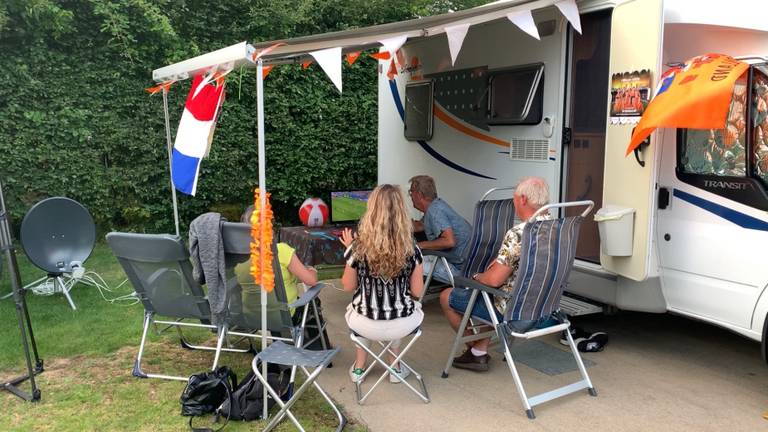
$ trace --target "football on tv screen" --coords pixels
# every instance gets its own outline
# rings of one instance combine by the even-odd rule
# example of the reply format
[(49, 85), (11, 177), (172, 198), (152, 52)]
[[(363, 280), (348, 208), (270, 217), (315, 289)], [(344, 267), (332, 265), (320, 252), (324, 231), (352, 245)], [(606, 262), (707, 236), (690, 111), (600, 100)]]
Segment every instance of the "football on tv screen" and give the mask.
[(331, 192), (331, 221), (335, 222), (356, 221), (360, 219), (366, 210), (368, 198), (372, 191), (367, 190), (361, 191), (345, 191)]

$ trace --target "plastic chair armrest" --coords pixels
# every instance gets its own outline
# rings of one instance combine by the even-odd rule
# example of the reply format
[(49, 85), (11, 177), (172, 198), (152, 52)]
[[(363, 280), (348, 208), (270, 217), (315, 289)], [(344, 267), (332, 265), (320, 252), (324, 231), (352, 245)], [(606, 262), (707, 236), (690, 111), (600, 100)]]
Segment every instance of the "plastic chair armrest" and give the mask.
[(304, 293), (295, 301), (289, 305), (289, 309), (294, 309), (305, 306), (317, 297), (322, 289), (325, 287), (326, 283), (318, 283), (310, 288)]
[(492, 295), (501, 297), (505, 298), (509, 298), (511, 294), (485, 285), (473, 279), (471, 279), (461, 276), (454, 276), (455, 287), (464, 287), (477, 290), (483, 291)]

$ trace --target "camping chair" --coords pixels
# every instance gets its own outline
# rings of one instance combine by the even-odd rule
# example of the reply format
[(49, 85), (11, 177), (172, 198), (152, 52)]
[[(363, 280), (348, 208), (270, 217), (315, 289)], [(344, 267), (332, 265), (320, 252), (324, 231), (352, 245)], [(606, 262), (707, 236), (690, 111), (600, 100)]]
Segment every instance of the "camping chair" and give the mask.
[[(487, 199), (493, 194), (503, 191), (514, 190), (514, 186), (489, 189), (481, 198), (475, 206), (472, 235), (464, 253), (464, 258), (443, 251), (427, 250), (422, 251), (424, 258), (437, 260), (425, 277), (425, 289), (420, 301), (424, 302), (439, 295), (446, 286), (437, 286), (438, 290), (430, 289), (434, 269), (439, 265), (443, 265), (448, 270), (448, 261), (462, 263), (461, 275), (468, 277), (475, 273), (484, 271), (496, 256), (503, 240), (505, 232), (514, 225), (515, 213), (513, 199)], [(450, 286), (455, 287), (452, 274), (448, 271), (451, 276)]]
[[(221, 226), (225, 257), (225, 268), (227, 276), (227, 317), (223, 326), (223, 333), (228, 336), (236, 336), (252, 339), (261, 337), (255, 333), (262, 331), (261, 310), (261, 288), (257, 285), (241, 286), (234, 274), (235, 266), (250, 259), (251, 225), (243, 223), (222, 222)], [(305, 348), (319, 338), (324, 351), (328, 349), (325, 333), (326, 324), (320, 317), (316, 301), (318, 294), (326, 284), (320, 283), (310, 288), (293, 303), (288, 303), (275, 244), (273, 244), (273, 267), (275, 278), (275, 287), (272, 293), (268, 294), (267, 317), (267, 339), (274, 341), (282, 341), (292, 344), (312, 326), (306, 323), (310, 310), (313, 315), (317, 335), (307, 341), (302, 337), (302, 347)], [(291, 311), (302, 307), (300, 323), (294, 323)], [(224, 338), (220, 338), (216, 356), (214, 361), (217, 366)]]
[[(355, 332), (350, 332), (350, 337), (354, 344), (360, 347), (373, 357), (373, 362), (369, 365), (365, 367), (365, 371), (359, 380), (355, 382), (356, 388), (356, 393), (358, 404), (363, 404), (370, 395), (387, 376), (392, 375), (420, 398), (425, 403), (429, 403), (430, 399), (422, 376), (402, 359), (422, 334), (420, 327), (418, 327), (410, 334), (411, 338), (399, 354), (395, 354), (391, 349), (392, 341), (376, 341), (383, 348), (378, 354), (365, 344)], [(379, 363), (385, 370), (373, 386), (364, 394), (362, 392), (362, 383), (371, 371), (375, 363)], [(416, 378), (420, 385), (421, 392), (414, 387), (401, 375), (407, 368)], [(395, 360), (389, 364), (384, 360), (383, 356), (388, 353), (395, 356)], [(400, 363), (400, 373), (396, 372), (394, 365)]]
[[(133, 376), (143, 378), (157, 378), (187, 381), (188, 377), (144, 373), (141, 366), (148, 332), (150, 325), (161, 324), (176, 328), (183, 347), (188, 348), (211, 350), (216, 348), (193, 345), (186, 341), (182, 332), (181, 327), (217, 330), (220, 340), (222, 336), (221, 325), (211, 325), (211, 310), (203, 289), (193, 278), (188, 249), (180, 237), (166, 234), (143, 234), (112, 232), (106, 235), (107, 242), (124, 270), (145, 310), (143, 330), (139, 351), (133, 367)], [(175, 321), (156, 320), (155, 315), (171, 318)], [(228, 350), (227, 351), (247, 352), (247, 350)], [(183, 322), (183, 320), (194, 320), (199, 322)]]
[[(474, 291), (466, 311), (472, 311), (478, 292), (489, 311), (495, 311), (490, 295), (506, 298), (506, 305), (503, 321), (499, 322), (495, 313), (490, 313), (491, 321), (502, 343), (505, 358), (528, 418), (535, 419), (533, 406), (584, 389), (592, 396), (597, 395), (588, 375), (577, 348), (569, 331), (570, 323), (559, 310), (560, 301), (573, 265), (581, 222), (595, 205), (591, 200), (547, 205), (541, 208), (528, 220), (523, 231), (519, 266), (512, 289), (509, 293), (486, 286), (470, 278), (456, 277), (456, 283)], [(526, 394), (512, 357), (510, 347), (513, 337), (527, 340), (559, 332), (565, 333), (582, 378), (577, 382), (531, 397)], [(560, 324), (540, 329), (534, 328), (524, 332), (514, 331), (509, 325), (512, 321), (526, 320), (537, 321), (555, 315)], [(579, 215), (547, 220), (536, 221), (537, 216), (553, 209), (587, 206), (586, 210)], [(451, 353), (451, 360), (458, 345), (467, 318), (465, 314)]]

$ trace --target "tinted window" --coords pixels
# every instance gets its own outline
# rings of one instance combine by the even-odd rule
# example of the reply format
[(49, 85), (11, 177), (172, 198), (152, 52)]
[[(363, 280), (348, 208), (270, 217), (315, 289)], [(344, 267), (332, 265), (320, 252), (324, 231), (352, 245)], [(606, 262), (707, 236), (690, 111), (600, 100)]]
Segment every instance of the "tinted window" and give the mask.
[(542, 115), (544, 72), (544, 64), (537, 64), (512, 69), (494, 72), (490, 79), (491, 92), (489, 124), (538, 124), (541, 120)]

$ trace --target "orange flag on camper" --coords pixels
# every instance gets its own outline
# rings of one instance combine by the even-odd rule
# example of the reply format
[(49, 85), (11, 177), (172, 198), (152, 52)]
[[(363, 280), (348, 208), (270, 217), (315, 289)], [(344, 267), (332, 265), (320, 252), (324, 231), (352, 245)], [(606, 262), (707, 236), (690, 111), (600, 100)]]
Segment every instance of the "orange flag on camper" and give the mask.
[(302, 63), (302, 69), (304, 70), (308, 69), (313, 62), (312, 60), (309, 60)]
[(175, 83), (177, 81), (173, 80), (170, 80), (172, 81), (167, 81), (158, 85), (153, 87), (147, 88), (144, 90), (153, 95), (158, 93), (162, 90), (169, 91), (171, 85)]
[(684, 66), (670, 69), (661, 76), (657, 88), (655, 97), (648, 105), (633, 133), (625, 155), (632, 153), (657, 127), (667, 127), (701, 129), (719, 129), (725, 127), (729, 107), (736, 80), (748, 69), (748, 65), (727, 55), (717, 54), (709, 54), (695, 57), (686, 62)]
[(347, 62), (350, 66), (354, 64), (361, 54), (360, 50), (355, 52), (351, 52), (346, 54), (346, 58)]

